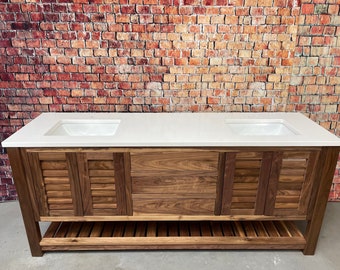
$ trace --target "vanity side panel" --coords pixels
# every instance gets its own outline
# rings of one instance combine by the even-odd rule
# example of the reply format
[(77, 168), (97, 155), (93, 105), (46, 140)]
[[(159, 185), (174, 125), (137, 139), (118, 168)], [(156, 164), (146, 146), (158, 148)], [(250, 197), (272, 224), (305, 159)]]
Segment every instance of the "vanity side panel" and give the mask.
[(14, 181), (18, 195), (21, 211), (30, 248), (32, 256), (42, 256), (43, 254), (40, 244), (41, 238), (42, 240), (39, 224), (35, 217), (34, 213), (36, 212), (36, 205), (33, 199), (35, 196), (32, 192), (30, 185), (29, 180), (27, 176), (30, 173), (24, 168), (25, 159), (24, 157), (26, 154), (24, 149), (16, 148), (7, 148), (7, 151), (9, 158), (11, 164)]
[(315, 168), (314, 181), (315, 185), (311, 197), (316, 199), (311, 200), (310, 209), (309, 218), (305, 234), (305, 238), (307, 243), (303, 251), (305, 255), (314, 255), (316, 248), (322, 224), (328, 200), (329, 193), (334, 175), (334, 173), (338, 159), (340, 148), (338, 147), (323, 147), (320, 154), (317, 165)]

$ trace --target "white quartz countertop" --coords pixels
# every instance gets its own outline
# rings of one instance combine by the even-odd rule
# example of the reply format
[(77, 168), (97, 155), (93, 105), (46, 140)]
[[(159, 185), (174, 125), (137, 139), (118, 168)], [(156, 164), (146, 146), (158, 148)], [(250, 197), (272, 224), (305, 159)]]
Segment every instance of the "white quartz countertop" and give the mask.
[[(221, 147), (302, 146), (340, 146), (340, 139), (300, 113), (44, 113), (2, 142), (2, 147)], [(100, 135), (96, 134), (75, 135), (59, 134), (54, 132), (61, 123), (75, 123), (83, 121), (87, 123), (94, 121), (109, 121), (116, 123), (117, 128), (113, 134)], [(93, 131), (102, 132), (97, 129)]]

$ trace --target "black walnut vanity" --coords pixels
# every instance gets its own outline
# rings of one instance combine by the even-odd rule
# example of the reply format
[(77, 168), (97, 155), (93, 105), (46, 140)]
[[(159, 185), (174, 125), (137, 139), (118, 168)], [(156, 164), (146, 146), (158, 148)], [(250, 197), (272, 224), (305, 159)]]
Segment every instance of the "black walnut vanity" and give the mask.
[[(40, 116), (3, 142), (8, 151), (31, 252), (33, 256), (41, 256), (44, 251), (63, 250), (188, 249), (298, 249), (309, 255), (314, 254), (340, 149), (340, 140), (301, 114), (293, 113), (182, 113), (146, 114), (94, 113), (90, 114), (70, 113), (48, 113)], [(52, 222), (42, 238), (39, 222)], [(306, 221), (306, 228), (300, 231), (295, 221)]]

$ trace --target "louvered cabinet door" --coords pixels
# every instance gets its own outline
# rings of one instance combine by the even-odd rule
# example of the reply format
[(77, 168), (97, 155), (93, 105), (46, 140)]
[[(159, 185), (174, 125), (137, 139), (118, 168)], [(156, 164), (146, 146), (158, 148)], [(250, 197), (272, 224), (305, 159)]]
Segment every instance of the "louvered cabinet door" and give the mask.
[(101, 216), (118, 215), (127, 215), (131, 214), (129, 199), (129, 180), (126, 179), (129, 177), (129, 170), (128, 168), (129, 158), (128, 154), (121, 153), (103, 152), (99, 151), (93, 152), (78, 153), (78, 163), (80, 178), (80, 183), (82, 194), (84, 211), (84, 215), (97, 215)]
[(307, 214), (309, 204), (312, 190), (315, 170), (319, 155), (319, 150), (311, 150), (305, 151), (284, 151), (279, 154), (277, 162), (280, 166), (277, 170), (277, 176), (272, 179), (273, 180), (269, 185), (265, 215), (274, 215), (281, 216), (290, 215), (303, 216)]
[(76, 154), (72, 153), (58, 152), (44, 152), (28, 151), (27, 155), (29, 167), (28, 171), (30, 171), (36, 196), (36, 200), (39, 210), (39, 216), (78, 216), (83, 215), (82, 205), (78, 177), (77, 161)]
[(221, 215), (257, 215), (280, 216), (297, 216), (306, 217), (309, 205), (314, 179), (314, 169), (316, 166), (319, 155), (319, 150), (287, 150), (259, 151), (229, 152), (225, 154), (224, 180), (223, 184)]
[(250, 215), (263, 214), (264, 210), (265, 198), (267, 190), (267, 182), (269, 174), (271, 158), (271, 153), (263, 152), (228, 152), (225, 156), (224, 181), (222, 189), (223, 189), (222, 200), (222, 206), (221, 215)]

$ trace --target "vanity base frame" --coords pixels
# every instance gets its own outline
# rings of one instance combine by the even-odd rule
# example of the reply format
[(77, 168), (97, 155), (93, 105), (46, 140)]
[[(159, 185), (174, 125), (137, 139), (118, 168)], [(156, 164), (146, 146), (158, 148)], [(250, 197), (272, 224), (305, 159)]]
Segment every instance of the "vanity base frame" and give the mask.
[[(66, 250), (214, 249), (301, 249), (305, 255), (314, 255), (339, 153), (339, 147), (255, 147), (251, 148), (231, 147), (201, 148), (7, 148), (32, 256), (42, 256), (45, 251)], [(39, 224), (43, 221), (52, 223), (42, 238)], [(294, 221), (304, 220), (307, 225), (303, 233), (298, 229)], [(103, 170), (114, 170), (114, 176), (108, 175), (106, 171), (98, 178), (96, 165)], [(110, 196), (111, 178), (114, 180), (116, 198), (112, 201)], [(106, 184), (95, 182), (93, 188), (89, 182), (90, 177), (96, 180), (101, 179)], [(59, 170), (62, 190), (53, 181), (58, 181)], [(176, 189), (169, 188), (169, 182), (180, 186)], [(98, 186), (101, 193), (95, 196)], [(247, 196), (249, 190), (255, 197)], [(50, 182), (52, 176), (52, 186), (47, 187)], [(153, 189), (155, 182), (160, 184)], [(103, 194), (103, 200), (97, 198)], [(51, 176), (51, 172), (58, 174)]]

